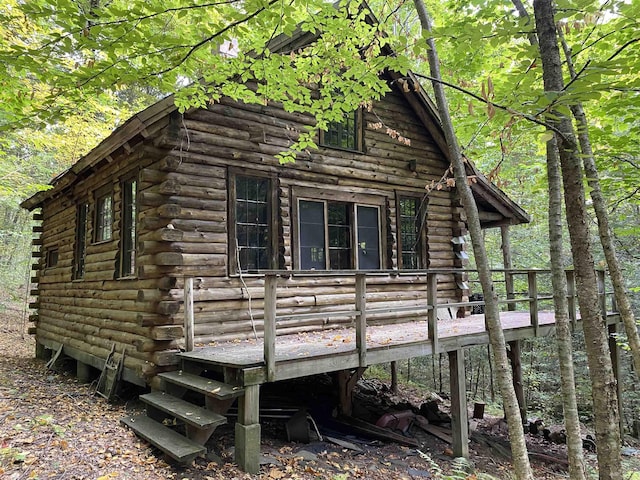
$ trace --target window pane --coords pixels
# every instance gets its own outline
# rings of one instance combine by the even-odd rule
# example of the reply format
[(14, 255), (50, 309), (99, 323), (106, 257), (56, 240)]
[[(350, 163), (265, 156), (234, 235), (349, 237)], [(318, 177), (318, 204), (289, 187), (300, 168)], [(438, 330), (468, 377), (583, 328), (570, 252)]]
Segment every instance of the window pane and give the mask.
[(379, 213), (377, 207), (357, 206), (358, 238), (358, 269), (380, 269), (380, 250)]
[(82, 203), (77, 206), (76, 225), (75, 239), (74, 258), (74, 264), (73, 279), (84, 278), (86, 247), (87, 219), (89, 206), (88, 203)]
[(121, 261), (120, 272), (120, 276), (129, 276), (135, 274), (136, 242), (136, 215), (137, 211), (136, 198), (137, 183), (135, 179), (130, 179), (123, 182), (122, 187), (122, 196), (123, 200), (122, 207), (122, 215), (121, 248), (120, 257)]
[(353, 269), (351, 257), (351, 239), (350, 204), (339, 202), (327, 202), (328, 220), (327, 230), (329, 239), (330, 261), (329, 267), (332, 269)]
[(111, 193), (98, 198), (96, 202), (96, 230), (95, 241), (98, 242), (110, 240), (112, 237), (112, 198)]
[(327, 268), (325, 256), (325, 236), (324, 213), (324, 202), (304, 201), (300, 200), (299, 206), (300, 268), (304, 270), (315, 269), (323, 270)]
[(358, 110), (345, 115), (343, 120), (339, 122), (329, 122), (328, 129), (324, 134), (323, 145), (337, 147), (353, 150), (359, 149), (357, 142), (358, 120)]
[(244, 271), (269, 268), (270, 250), (269, 207), (269, 180), (265, 178), (236, 176), (236, 197), (235, 202), (236, 212), (236, 238), (240, 263), (240, 269)]
[(419, 198), (402, 197), (399, 202), (400, 206), (400, 238), (401, 250), (402, 268), (407, 269), (419, 269)]

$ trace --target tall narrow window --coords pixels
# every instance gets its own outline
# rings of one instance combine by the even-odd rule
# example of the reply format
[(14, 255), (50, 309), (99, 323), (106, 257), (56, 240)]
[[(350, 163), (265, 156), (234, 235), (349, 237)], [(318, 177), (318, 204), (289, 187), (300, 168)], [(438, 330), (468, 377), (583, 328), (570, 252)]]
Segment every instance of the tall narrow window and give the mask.
[(349, 150), (362, 150), (361, 117), (361, 111), (359, 109), (351, 113), (345, 114), (343, 120), (338, 122), (330, 122), (326, 132), (321, 132), (320, 139), (320, 143), (325, 146), (341, 148)]
[(327, 202), (328, 223), (327, 225), (329, 244), (329, 269), (348, 269), (352, 268), (351, 247), (351, 220), (350, 209), (348, 204), (340, 202)]
[(242, 176), (237, 175), (235, 179), (235, 234), (237, 258), (233, 263), (238, 263), (239, 269), (244, 271), (270, 268), (271, 246), (270, 227), (269, 222), (270, 216), (270, 180), (265, 178)]
[(379, 209), (375, 207), (357, 205), (357, 225), (358, 257), (358, 269), (373, 270), (380, 268), (380, 240), (379, 217)]
[(110, 190), (105, 193), (97, 193), (96, 198), (95, 233), (94, 241), (99, 242), (111, 240), (112, 236), (113, 208), (113, 198), (112, 193)]
[(137, 183), (136, 177), (127, 179), (122, 182), (122, 221), (120, 253), (120, 277), (130, 276), (135, 274), (136, 258), (136, 225), (137, 207), (136, 203)]
[(420, 268), (420, 217), (419, 213), (420, 207), (420, 199), (413, 197), (400, 197), (398, 203), (400, 235), (401, 269), (416, 269)]
[(300, 255), (300, 268), (303, 270), (324, 270), (327, 268), (326, 264), (325, 233), (325, 219), (324, 202), (318, 202), (301, 200), (299, 203), (299, 233)]
[(80, 279), (84, 277), (85, 269), (85, 263), (87, 238), (87, 222), (89, 207), (88, 203), (84, 202), (77, 205), (75, 241), (74, 252), (73, 279)]

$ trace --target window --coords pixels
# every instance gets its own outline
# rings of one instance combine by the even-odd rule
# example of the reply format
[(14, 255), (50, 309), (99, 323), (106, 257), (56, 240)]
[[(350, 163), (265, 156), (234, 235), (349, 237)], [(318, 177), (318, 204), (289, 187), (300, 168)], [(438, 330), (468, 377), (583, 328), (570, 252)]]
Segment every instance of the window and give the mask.
[(273, 248), (272, 244), (271, 209), (272, 200), (271, 195), (271, 181), (266, 178), (236, 175), (232, 180), (231, 185), (233, 193), (233, 218), (235, 218), (235, 239), (231, 243), (231, 250), (234, 254), (232, 270), (248, 271), (271, 268)]
[(137, 179), (134, 177), (122, 181), (122, 210), (120, 256), (120, 277), (123, 277), (135, 275), (136, 257), (136, 225), (137, 207), (136, 203), (137, 183)]
[(59, 251), (57, 247), (56, 248), (52, 248), (46, 251), (45, 264), (47, 268), (57, 266), (58, 262), (59, 255)]
[(95, 230), (94, 240), (96, 243), (111, 240), (112, 236), (113, 206), (113, 198), (111, 190), (105, 191), (104, 190), (96, 195)]
[(423, 256), (421, 228), (422, 222), (422, 218), (420, 214), (420, 209), (421, 199), (417, 197), (400, 197), (398, 201), (398, 207), (399, 239), (400, 263), (399, 267), (402, 269), (414, 269), (423, 268), (422, 256)]
[(326, 132), (320, 131), (320, 143), (325, 146), (358, 151), (362, 151), (362, 114), (360, 108), (352, 113), (346, 114), (341, 122), (330, 122)]
[(73, 276), (74, 279), (80, 279), (84, 277), (85, 269), (86, 245), (87, 223), (89, 204), (84, 202), (77, 205), (74, 255)]
[[(379, 207), (360, 205), (347, 202), (304, 200), (299, 200), (298, 206), (299, 248), (299, 264), (301, 270), (322, 269), (335, 270), (356, 268), (363, 269), (379, 269), (381, 264), (379, 216)], [(355, 245), (357, 254), (353, 254)]]

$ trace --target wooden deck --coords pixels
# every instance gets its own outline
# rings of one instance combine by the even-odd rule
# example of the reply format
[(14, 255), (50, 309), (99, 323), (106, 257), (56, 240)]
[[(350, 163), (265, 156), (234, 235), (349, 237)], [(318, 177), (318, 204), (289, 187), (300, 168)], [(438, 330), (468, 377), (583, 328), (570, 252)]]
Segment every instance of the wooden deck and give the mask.
[[(359, 367), (362, 363), (356, 341), (356, 328), (355, 326), (312, 332), (278, 336), (275, 343), (275, 381)], [(379, 326), (367, 326), (366, 331), (366, 347), (365, 364), (370, 365), (434, 354), (433, 344), (428, 334), (428, 321)], [(192, 351), (181, 354), (182, 359), (219, 367), (225, 367), (240, 371), (243, 385), (261, 384), (268, 381), (264, 356), (264, 342), (262, 338), (237, 342), (231, 342), (199, 347)], [(466, 318), (442, 320), (438, 322), (438, 352), (451, 352), (464, 347), (489, 344), (489, 337), (485, 328), (484, 315), (472, 315)], [(539, 311), (537, 331), (532, 325), (530, 311), (510, 311), (501, 313), (501, 320), (506, 341), (518, 340), (553, 334), (555, 329), (555, 314), (550, 311)], [(618, 321), (616, 314), (609, 314), (608, 318), (611, 323)]]

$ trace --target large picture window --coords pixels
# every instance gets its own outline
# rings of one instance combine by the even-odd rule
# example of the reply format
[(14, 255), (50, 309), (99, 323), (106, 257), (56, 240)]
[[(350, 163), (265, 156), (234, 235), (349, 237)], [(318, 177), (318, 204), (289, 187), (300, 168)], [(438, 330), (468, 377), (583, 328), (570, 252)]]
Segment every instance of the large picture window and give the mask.
[(80, 279), (84, 277), (85, 269), (85, 263), (87, 239), (87, 223), (89, 208), (89, 203), (84, 202), (77, 205), (76, 218), (75, 244), (74, 249), (73, 279)]
[(300, 199), (298, 205), (299, 267), (303, 270), (337, 270), (358, 268), (359, 269), (379, 269), (381, 264), (379, 207), (375, 206), (358, 205), (349, 202), (308, 200)]
[(339, 148), (349, 150), (362, 151), (362, 111), (358, 109), (351, 113), (345, 114), (343, 120), (338, 122), (330, 122), (328, 126), (328, 131), (320, 131), (320, 142), (323, 146)]
[(107, 190), (102, 190), (96, 194), (96, 202), (95, 223), (94, 232), (95, 230), (94, 240), (96, 243), (110, 240), (112, 239), (113, 211), (113, 197), (111, 189)]
[(235, 220), (235, 236), (231, 251), (236, 253), (232, 261), (235, 267), (233, 271), (243, 271), (267, 269), (272, 267), (272, 240), (271, 213), (272, 205), (271, 182), (269, 178), (235, 175), (232, 179), (233, 205), (233, 216)]
[(121, 213), (122, 217), (121, 223), (120, 266), (119, 276), (123, 277), (135, 275), (136, 259), (136, 245), (137, 193), (137, 177), (132, 177), (123, 181), (121, 186), (122, 190), (122, 209)]
[(400, 196), (398, 200), (398, 211), (399, 239), (398, 237), (400, 254), (399, 257), (400, 263), (399, 267), (402, 269), (415, 269), (424, 268), (423, 259), (424, 255), (421, 231), (422, 219), (420, 212), (421, 199), (417, 197)]

